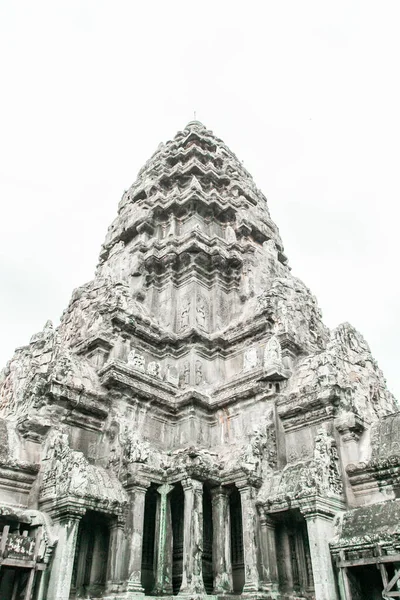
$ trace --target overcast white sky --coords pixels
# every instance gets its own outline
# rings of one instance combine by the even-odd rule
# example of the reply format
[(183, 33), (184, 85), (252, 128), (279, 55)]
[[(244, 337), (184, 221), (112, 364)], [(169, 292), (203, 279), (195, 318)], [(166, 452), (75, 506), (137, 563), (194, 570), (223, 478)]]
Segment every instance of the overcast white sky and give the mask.
[(240, 158), (268, 198), (272, 217), (279, 226), (292, 269), (317, 296), (328, 327), (349, 320), (363, 333), (386, 376), (391, 390), (400, 398), (400, 373), (397, 365), (400, 333), (399, 311), (398, 246), (400, 135), (399, 30), (400, 3), (396, 1), (221, 1), (80, 1), (0, 0), (0, 289), (0, 366), (10, 358), (15, 347), (25, 344), (49, 317), (57, 324), (74, 288), (92, 278), (106, 230), (116, 214), (118, 200), (160, 142), (172, 138), (197, 113), (197, 117), (227, 143)]

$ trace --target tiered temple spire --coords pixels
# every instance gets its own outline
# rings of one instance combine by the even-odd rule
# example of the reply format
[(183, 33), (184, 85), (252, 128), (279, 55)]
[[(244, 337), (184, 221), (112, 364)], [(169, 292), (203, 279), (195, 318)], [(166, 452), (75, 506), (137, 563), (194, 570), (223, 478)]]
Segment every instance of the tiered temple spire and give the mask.
[[(199, 121), (192, 121), (172, 140), (159, 147), (119, 202), (118, 214), (107, 233), (94, 279), (75, 291), (57, 329), (48, 324), (14, 355), (0, 379), (2, 461), (0, 486), (7, 504), (0, 511), (8, 525), (0, 544), (24, 547), (22, 537), (44, 535), (45, 552), (33, 543), (29, 556), (32, 585), (38, 571), (37, 600), (64, 600), (81, 597), (120, 600), (146, 595), (207, 596), (237, 593), (256, 598), (307, 598), (334, 600), (337, 596), (329, 546), (335, 513), (361, 504), (363, 476), (374, 491), (374, 502), (382, 499), (371, 475), (373, 464), (355, 466), (373, 431), (379, 439), (381, 424), (398, 408), (363, 337), (347, 323), (329, 332), (312, 293), (290, 270), (277, 227), (271, 219), (266, 198), (233, 152)], [(0, 593), (9, 598), (24, 585), (25, 558), (19, 554), (16, 574), (0, 580)], [(345, 583), (344, 541), (339, 537), (332, 546), (335, 557), (340, 556), (340, 576)], [(384, 482), (389, 476), (376, 457)], [(0, 574), (9, 567), (0, 556)]]

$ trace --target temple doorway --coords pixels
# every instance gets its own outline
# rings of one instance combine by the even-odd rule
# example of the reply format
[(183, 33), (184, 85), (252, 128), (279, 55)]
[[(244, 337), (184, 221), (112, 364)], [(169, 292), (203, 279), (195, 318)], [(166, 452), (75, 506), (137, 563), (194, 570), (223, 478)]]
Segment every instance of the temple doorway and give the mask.
[(213, 557), (212, 555), (213, 539), (212, 504), (210, 490), (205, 484), (203, 487), (203, 545), (202, 568), (204, 586), (207, 594), (212, 594), (213, 590), (214, 577), (213, 574)]
[(155, 583), (154, 571), (155, 561), (155, 537), (156, 529), (157, 509), (158, 495), (156, 486), (152, 484), (146, 492), (145, 501), (143, 532), (142, 561), (141, 570), (141, 584), (147, 596), (153, 591)]
[(174, 595), (177, 595), (180, 589), (182, 583), (183, 561), (183, 536), (184, 514), (184, 494), (182, 486), (179, 482), (169, 495), (170, 500), (173, 538), (172, 576), (172, 585)]
[(281, 590), (286, 593), (299, 595), (305, 598), (310, 598), (314, 597), (314, 587), (310, 552), (307, 528), (306, 522), (299, 510), (293, 510), (273, 515), (277, 522), (276, 529), (276, 539), (279, 585)]
[[(372, 565), (366, 565), (368, 566), (352, 567), (347, 570), (347, 572), (353, 600), (381, 600), (383, 585), (381, 575), (378, 569)], [(391, 564), (386, 566), (389, 573), (389, 578), (393, 575), (394, 571)]]
[(27, 598), (25, 593), (27, 585), (30, 569), (22, 569), (7, 567), (2, 567), (0, 570), (0, 598), (16, 600), (21, 600)]
[(88, 511), (82, 519), (79, 526), (74, 563), (70, 598), (87, 597), (99, 597), (104, 593), (106, 580), (109, 542), (109, 526), (107, 518), (103, 514), (92, 511)]
[(240, 494), (237, 488), (233, 486), (229, 499), (229, 500), (231, 535), (231, 549), (232, 571), (233, 589), (234, 593), (241, 593), (245, 582), (244, 562), (243, 541), (242, 514), (241, 501)]

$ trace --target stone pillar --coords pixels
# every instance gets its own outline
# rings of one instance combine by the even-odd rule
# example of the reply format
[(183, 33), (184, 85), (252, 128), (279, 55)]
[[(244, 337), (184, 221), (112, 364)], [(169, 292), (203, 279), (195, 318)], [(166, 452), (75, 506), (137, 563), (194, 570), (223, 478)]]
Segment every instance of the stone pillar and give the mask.
[(170, 507), (168, 495), (174, 488), (171, 485), (165, 484), (159, 487), (157, 491), (160, 495), (158, 510), (158, 536), (156, 548), (156, 559), (155, 582), (153, 593), (155, 595), (172, 594), (172, 528)]
[(259, 591), (259, 577), (257, 565), (257, 519), (254, 495), (254, 488), (247, 483), (236, 483), (237, 488), (239, 489), (241, 500), (243, 539), (244, 562), (245, 568), (245, 580), (243, 593), (253, 593)]
[(182, 482), (184, 493), (184, 524), (183, 547), (183, 567), (182, 582), (179, 595), (205, 594), (202, 572), (203, 532), (203, 486), (202, 482), (188, 478)]
[(214, 588), (213, 593), (220, 595), (233, 593), (231, 554), (230, 512), (229, 509), (229, 491), (225, 488), (221, 487), (211, 488), (212, 506), (213, 538), (213, 560)]
[(114, 592), (119, 591), (118, 586), (122, 583), (123, 577), (124, 560), (126, 545), (126, 540), (124, 531), (125, 523), (121, 520), (116, 519), (110, 526), (110, 535), (107, 570), (107, 592)]
[(275, 534), (275, 523), (262, 507), (259, 512), (260, 518), (260, 544), (262, 572), (261, 576), (262, 586), (265, 591), (272, 591), (277, 589), (278, 580), (277, 561), (276, 543)]
[(129, 553), (128, 572), (127, 591), (143, 593), (143, 589), (141, 585), (141, 571), (142, 557), (143, 531), (145, 500), (145, 496), (147, 488), (146, 484), (137, 482), (129, 488), (130, 500), (128, 519), (128, 526), (130, 533), (128, 542), (129, 546), (128, 555)]
[(329, 542), (334, 536), (333, 518), (334, 514), (320, 509), (316, 506), (312, 507), (300, 508), (306, 520), (309, 542), (315, 592), (315, 600), (337, 600), (338, 596), (335, 581), (332, 561), (329, 546)]
[(47, 600), (69, 600), (70, 592), (78, 531), (80, 520), (85, 513), (85, 509), (68, 512), (66, 510), (61, 516), (54, 515), (53, 518), (58, 539), (51, 570), (47, 595)]

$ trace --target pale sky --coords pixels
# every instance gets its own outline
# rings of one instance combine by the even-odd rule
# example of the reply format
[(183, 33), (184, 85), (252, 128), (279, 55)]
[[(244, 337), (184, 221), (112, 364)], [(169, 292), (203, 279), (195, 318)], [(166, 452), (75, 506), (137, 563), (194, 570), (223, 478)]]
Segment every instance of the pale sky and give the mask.
[(400, 331), (399, 313), (398, 246), (400, 135), (399, 30), (400, 5), (399, 1), (223, 1), (122, 1), (0, 0), (0, 199), (0, 366), (5, 364), (17, 346), (24, 345), (50, 318), (57, 324), (74, 288), (92, 279), (102, 241), (116, 213), (118, 201), (160, 142), (170, 139), (193, 118), (193, 113), (237, 154), (268, 198), (272, 218), (278, 225), (293, 272), (307, 284), (317, 297), (329, 328), (348, 320), (363, 333), (387, 379), (389, 387), (400, 399), (400, 375), (397, 366)]

